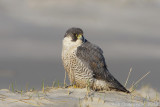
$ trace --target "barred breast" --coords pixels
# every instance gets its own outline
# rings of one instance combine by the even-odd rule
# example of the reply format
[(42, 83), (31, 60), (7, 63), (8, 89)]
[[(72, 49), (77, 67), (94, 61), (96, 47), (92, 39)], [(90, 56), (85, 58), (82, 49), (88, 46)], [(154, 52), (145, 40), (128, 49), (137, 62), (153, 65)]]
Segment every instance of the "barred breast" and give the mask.
[(63, 57), (63, 61), (64, 67), (68, 74), (68, 76), (72, 85), (74, 84), (78, 87), (83, 88), (87, 86), (88, 85), (92, 86), (93, 82), (93, 73), (92, 71), (88, 69), (87, 65), (85, 65), (85, 64), (81, 62), (81, 60), (76, 57), (76, 49), (72, 49), (74, 50), (71, 50), (63, 54), (65, 55), (61, 56)]
[(68, 76), (70, 80), (71, 85), (75, 85), (80, 88), (86, 88), (84, 87), (88, 86), (93, 89), (96, 90), (101, 90), (106, 89), (104, 90), (109, 90), (109, 88), (106, 82), (102, 80), (98, 80), (93, 77), (94, 76), (93, 71), (89, 69), (89, 67), (87, 63), (86, 64), (79, 59), (76, 55), (76, 51), (77, 51), (76, 49), (72, 49), (72, 50), (65, 52), (63, 56), (63, 61), (64, 67), (68, 74)]
[(76, 55), (74, 51), (73, 53), (73, 57), (75, 58), (72, 58), (76, 60), (72, 61), (73, 62), (72, 65), (71, 65), (74, 72), (75, 80), (76, 85), (81, 88), (83, 88), (87, 86), (92, 86), (94, 81), (93, 75), (93, 71), (91, 71), (87, 65), (89, 64), (82, 63), (82, 61), (76, 57)]

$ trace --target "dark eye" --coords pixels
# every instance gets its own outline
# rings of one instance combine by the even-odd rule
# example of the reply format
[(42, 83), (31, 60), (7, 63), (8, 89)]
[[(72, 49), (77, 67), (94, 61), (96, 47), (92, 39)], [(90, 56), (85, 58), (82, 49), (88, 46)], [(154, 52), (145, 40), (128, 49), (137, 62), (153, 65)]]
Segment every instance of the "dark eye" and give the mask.
[(77, 34), (74, 34), (75, 37), (77, 37)]
[(72, 41), (76, 41), (77, 39), (77, 34), (73, 34), (72, 39)]

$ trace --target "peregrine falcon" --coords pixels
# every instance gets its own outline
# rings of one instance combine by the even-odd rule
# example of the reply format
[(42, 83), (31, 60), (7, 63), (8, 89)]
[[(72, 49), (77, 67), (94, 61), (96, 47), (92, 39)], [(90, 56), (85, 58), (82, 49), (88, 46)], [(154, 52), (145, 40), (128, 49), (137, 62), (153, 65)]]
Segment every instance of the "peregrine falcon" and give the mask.
[(106, 64), (105, 59), (103, 55), (103, 51), (97, 46), (89, 42), (89, 41), (84, 38), (82, 29), (78, 28), (71, 28), (67, 30), (64, 36), (63, 42), (62, 57), (64, 68), (68, 75), (70, 82), (71, 85), (76, 85), (77, 87), (84, 88), (89, 84), (89, 87), (94, 90), (104, 90), (108, 91), (111, 90), (119, 91), (123, 92), (130, 93), (127, 89), (116, 80), (109, 71)]

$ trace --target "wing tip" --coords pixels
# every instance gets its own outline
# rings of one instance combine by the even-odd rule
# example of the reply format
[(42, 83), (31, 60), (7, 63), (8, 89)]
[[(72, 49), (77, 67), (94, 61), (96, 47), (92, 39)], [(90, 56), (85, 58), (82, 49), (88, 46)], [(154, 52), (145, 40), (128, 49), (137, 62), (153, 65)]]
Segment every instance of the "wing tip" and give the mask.
[(130, 94), (131, 92), (124, 87), (121, 89), (117, 89), (117, 91), (126, 92), (124, 93)]
[(132, 93), (126, 89), (122, 92), (124, 92), (128, 94)]

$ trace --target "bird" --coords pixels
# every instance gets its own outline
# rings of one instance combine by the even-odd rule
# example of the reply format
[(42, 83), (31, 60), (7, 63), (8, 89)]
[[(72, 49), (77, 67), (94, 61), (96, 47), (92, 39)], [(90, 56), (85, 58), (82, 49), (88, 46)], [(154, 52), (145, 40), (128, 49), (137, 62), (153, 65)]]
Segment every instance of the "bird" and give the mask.
[(84, 88), (87, 87), (87, 86), (96, 91), (104, 90), (107, 91), (112, 91), (112, 90), (126, 93), (130, 93), (121, 83), (117, 81), (109, 71), (107, 66), (106, 63), (105, 58), (104, 58), (102, 49), (98, 46), (88, 41), (84, 36), (83, 31), (81, 28), (73, 27), (69, 29), (68, 29), (65, 34), (64, 37), (62, 44), (62, 60), (64, 67), (65, 71), (67, 72), (70, 83), (70, 85), (74, 85), (80, 88)]

